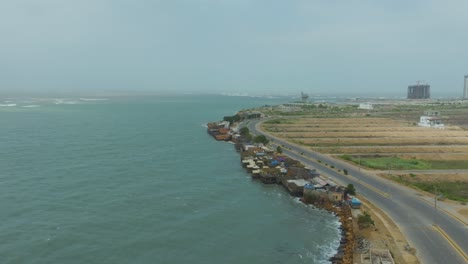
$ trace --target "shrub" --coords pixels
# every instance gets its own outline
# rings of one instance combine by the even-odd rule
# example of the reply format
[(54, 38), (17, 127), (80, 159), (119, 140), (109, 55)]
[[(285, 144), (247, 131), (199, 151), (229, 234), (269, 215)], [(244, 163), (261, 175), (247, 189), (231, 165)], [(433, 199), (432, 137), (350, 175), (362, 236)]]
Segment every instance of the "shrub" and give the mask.
[(279, 145), (276, 149), (277, 152), (281, 154), (282, 153), (283, 153), (282, 149)]
[(348, 171), (345, 169), (344, 168), (343, 173), (346, 175), (348, 175)]
[(243, 127), (239, 130), (240, 134), (241, 135), (246, 136), (250, 134), (250, 132), (248, 128), (249, 127)]
[(353, 184), (348, 184), (345, 190), (345, 193), (352, 195), (356, 195), (356, 190)]
[(370, 215), (369, 213), (365, 212), (363, 214), (358, 216), (358, 223), (360, 227), (365, 228), (369, 227), (370, 225), (374, 225), (374, 221)]
[(347, 155), (342, 155), (341, 158), (345, 160), (352, 161), (352, 160), (351, 156)]
[(264, 145), (268, 144), (269, 140), (265, 137), (267, 136), (261, 135), (257, 136), (252, 140), (256, 143), (263, 143)]

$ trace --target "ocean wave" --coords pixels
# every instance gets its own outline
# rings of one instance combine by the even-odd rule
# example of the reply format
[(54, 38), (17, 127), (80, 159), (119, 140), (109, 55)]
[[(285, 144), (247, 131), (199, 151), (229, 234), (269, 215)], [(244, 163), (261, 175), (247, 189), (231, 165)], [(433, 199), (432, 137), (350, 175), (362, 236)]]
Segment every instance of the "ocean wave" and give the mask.
[(0, 107), (15, 107), (18, 105), (14, 103), (10, 103), (8, 104), (0, 104)]
[(338, 247), (340, 243), (340, 240), (338, 239), (334, 241), (333, 242), (326, 245), (323, 245), (319, 246), (320, 250), (324, 253), (325, 256), (327, 261), (322, 261), (324, 262), (322, 263), (329, 263), (329, 261), (328, 260), (334, 256), (338, 253)]
[(41, 106), (39, 105), (25, 105), (20, 107), (27, 108), (36, 108)]
[(80, 103), (77, 101), (72, 101), (57, 99), (59, 100), (55, 100), (54, 104), (59, 105), (72, 105)]
[(82, 101), (106, 101), (110, 99), (102, 98), (78, 98)]

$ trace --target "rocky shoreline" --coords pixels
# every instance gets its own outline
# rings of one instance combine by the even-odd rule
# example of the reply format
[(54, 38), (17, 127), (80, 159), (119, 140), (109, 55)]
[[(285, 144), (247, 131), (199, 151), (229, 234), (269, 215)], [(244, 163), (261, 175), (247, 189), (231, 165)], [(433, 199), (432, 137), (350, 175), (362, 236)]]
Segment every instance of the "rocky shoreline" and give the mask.
[(217, 140), (230, 141), (234, 143), (235, 149), (239, 152), (241, 164), (251, 175), (253, 179), (259, 180), (266, 184), (277, 184), (282, 185), (293, 197), (299, 197), (303, 203), (312, 205), (318, 208), (326, 210), (338, 217), (341, 224), (340, 229), (341, 238), (336, 254), (330, 258), (331, 263), (342, 264), (349, 264), (353, 263), (353, 255), (355, 239), (353, 228), (353, 220), (351, 212), (350, 202), (343, 186), (339, 186), (329, 179), (320, 175), (313, 169), (306, 168), (300, 162), (282, 154), (280, 149), (273, 150), (268, 147), (267, 142), (259, 143), (249, 134), (240, 132), (235, 129), (229, 129), (229, 123), (225, 121), (219, 123), (214, 122), (208, 124), (207, 132)]

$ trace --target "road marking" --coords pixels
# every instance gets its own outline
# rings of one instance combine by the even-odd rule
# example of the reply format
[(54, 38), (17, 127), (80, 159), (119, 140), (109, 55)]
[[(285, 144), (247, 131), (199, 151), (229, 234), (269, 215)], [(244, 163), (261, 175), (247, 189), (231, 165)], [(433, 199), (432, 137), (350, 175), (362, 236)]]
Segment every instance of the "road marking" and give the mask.
[[(450, 216), (464, 225), (468, 225), (465, 221), (452, 213), (440, 207), (438, 207), (436, 208), (444, 212)], [(433, 203), (423, 198), (418, 196), (417, 198), (423, 201), (432, 206), (434, 205)]]
[[(357, 182), (367, 188), (386, 198), (390, 198), (391, 196), (390, 194), (383, 192), (376, 188), (356, 178), (349, 175), (341, 174), (344, 176)], [(301, 156), (304, 158), (316, 163), (317, 163), (317, 161), (298, 152), (288, 149), (286, 149), (286, 150)], [(324, 166), (326, 165), (321, 165)]]
[(433, 225), (434, 229), (440, 233), (451, 245), (465, 260), (466, 261), (468, 262), (468, 255), (461, 249), (459, 245), (448, 236), (438, 225)]
[[(372, 190), (377, 193), (387, 198), (390, 198), (391, 196), (390, 194), (383, 192), (363, 182), (357, 178), (347, 175), (341, 174), (344, 176), (357, 181), (361, 184), (367, 188)], [(439, 209), (454, 219), (466, 226), (468, 226), (468, 223), (464, 221), (464, 220), (450, 212), (444, 209), (439, 207)], [(300, 154), (299, 152), (295, 152), (291, 150), (287, 149), (288, 150), (302, 156), (307, 159), (308, 159), (317, 163), (317, 161), (315, 160)], [(424, 199), (425, 198), (417, 197), (421, 200), (429, 204), (433, 205), (432, 203)], [(380, 180), (382, 183), (386, 183), (378, 177), (376, 179)]]
[[(354, 180), (358, 182), (362, 185), (369, 189), (370, 189), (379, 194), (387, 198), (391, 198), (391, 195), (385, 192), (383, 192), (358, 179), (358, 178), (347, 175), (341, 174), (346, 177)], [(468, 224), (464, 220), (450, 212), (440, 207), (437, 208), (439, 209), (454, 219), (466, 226), (468, 226)], [(317, 163), (317, 161), (313, 159), (306, 156), (302, 155), (298, 152), (297, 152), (287, 149), (288, 150), (299, 155), (307, 159)], [(421, 197), (416, 197), (419, 199), (431, 205), (433, 205), (432, 203), (425, 199)], [(386, 183), (385, 182), (381, 180), (382, 183)]]

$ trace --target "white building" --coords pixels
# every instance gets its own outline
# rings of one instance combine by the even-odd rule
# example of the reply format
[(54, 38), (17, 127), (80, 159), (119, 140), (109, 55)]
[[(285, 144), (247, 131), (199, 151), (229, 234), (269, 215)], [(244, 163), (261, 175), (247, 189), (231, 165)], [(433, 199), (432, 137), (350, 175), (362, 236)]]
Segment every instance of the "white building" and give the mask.
[(420, 119), (420, 123), (419, 121), (418, 126), (423, 127), (439, 128), (443, 129), (444, 128), (444, 124), (442, 123), (440, 118), (432, 116), (421, 116)]
[(360, 103), (359, 107), (357, 108), (360, 109), (369, 110), (373, 110), (373, 105), (370, 103)]

